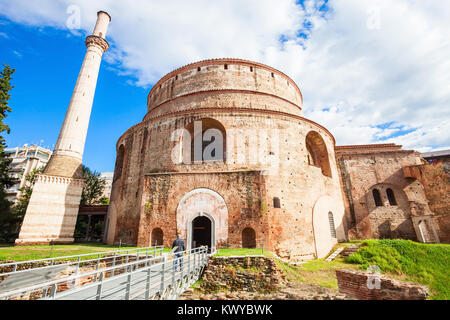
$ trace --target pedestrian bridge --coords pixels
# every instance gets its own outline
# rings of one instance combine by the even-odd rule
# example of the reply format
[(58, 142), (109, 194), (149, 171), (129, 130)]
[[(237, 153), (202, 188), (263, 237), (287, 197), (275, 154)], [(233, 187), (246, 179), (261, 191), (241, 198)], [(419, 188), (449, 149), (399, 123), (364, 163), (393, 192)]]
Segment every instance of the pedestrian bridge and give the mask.
[[(204, 268), (208, 262), (208, 246), (183, 251), (182, 257), (177, 258), (171, 253), (163, 253), (162, 247), (143, 248), (131, 250), (120, 250), (112, 252), (20, 262), (0, 265), (0, 270), (12, 269), (0, 274), (0, 300), (171, 300), (175, 299), (200, 278)], [(60, 262), (68, 259), (68, 262)]]

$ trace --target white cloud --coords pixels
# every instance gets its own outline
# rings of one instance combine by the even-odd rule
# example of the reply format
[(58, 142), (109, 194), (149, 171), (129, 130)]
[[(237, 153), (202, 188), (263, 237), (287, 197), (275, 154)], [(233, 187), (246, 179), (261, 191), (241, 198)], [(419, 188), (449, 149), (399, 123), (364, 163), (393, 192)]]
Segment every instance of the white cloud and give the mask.
[[(117, 72), (135, 77), (137, 85), (148, 86), (173, 69), (197, 60), (221, 57), (235, 57), (259, 61), (274, 66), (291, 76), (299, 85), (303, 93), (305, 115), (329, 128), (336, 138), (338, 144), (396, 142), (408, 148), (427, 150), (450, 146), (450, 70), (449, 3), (442, 1), (394, 0), (336, 0), (329, 3), (330, 11), (325, 14), (319, 10), (324, 1), (306, 0), (304, 7), (290, 0), (231, 0), (223, 1), (191, 0), (152, 1), (80, 0), (76, 2), (81, 10), (81, 27), (86, 33), (90, 32), (95, 22), (95, 12), (102, 9), (109, 12), (113, 19), (108, 37), (114, 45), (105, 58)], [(74, 0), (0, 0), (0, 12), (13, 21), (31, 25), (64, 28), (69, 17), (66, 11)], [(306, 32), (308, 39), (297, 37), (299, 31)], [(311, 29), (302, 29), (305, 21), (309, 22)]]

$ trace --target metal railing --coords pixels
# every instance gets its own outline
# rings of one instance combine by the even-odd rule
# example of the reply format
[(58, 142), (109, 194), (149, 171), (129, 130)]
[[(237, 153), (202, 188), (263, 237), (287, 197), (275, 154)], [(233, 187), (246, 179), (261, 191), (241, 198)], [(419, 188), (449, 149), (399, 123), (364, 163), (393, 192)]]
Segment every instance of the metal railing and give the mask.
[(143, 256), (147, 258), (161, 256), (163, 251), (163, 246), (155, 246), (157, 247), (129, 249), (91, 253), (86, 254), (33, 260), (0, 264), (0, 270), (11, 270), (0, 273), (0, 293), (32, 285), (43, 283), (48, 281), (50, 277), (55, 277), (63, 273), (67, 276), (73, 273), (77, 275), (87, 270), (92, 272), (92, 268), (98, 271), (111, 266), (120, 265), (137, 259)]
[(182, 252), (182, 255), (176, 253), (172, 259), (172, 254), (162, 254), (158, 256), (140, 255), (131, 256), (127, 255), (129, 259), (120, 264), (112, 265), (105, 268), (76, 273), (68, 276), (0, 293), (0, 300), (35, 300), (39, 299), (48, 300), (126, 300), (175, 299), (199, 279), (208, 260), (208, 247), (201, 247)]

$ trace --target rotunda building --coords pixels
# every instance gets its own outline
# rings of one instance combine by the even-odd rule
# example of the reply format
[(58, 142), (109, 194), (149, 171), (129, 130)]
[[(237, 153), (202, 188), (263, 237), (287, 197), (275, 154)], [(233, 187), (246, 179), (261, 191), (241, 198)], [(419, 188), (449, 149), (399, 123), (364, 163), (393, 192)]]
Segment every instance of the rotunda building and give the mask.
[(335, 141), (330, 132), (320, 125), (303, 117), (303, 98), (300, 90), (294, 81), (280, 71), (259, 63), (236, 59), (213, 59), (190, 64), (168, 74), (155, 84), (148, 96), (147, 113), (142, 121), (123, 134), (117, 143), (117, 156), (107, 223), (107, 242), (144, 246), (161, 245), (170, 246), (179, 230), (188, 248), (207, 245), (211, 248), (263, 247), (281, 257), (296, 260), (305, 260), (325, 257), (337, 241), (346, 239), (343, 199), (335, 155)]

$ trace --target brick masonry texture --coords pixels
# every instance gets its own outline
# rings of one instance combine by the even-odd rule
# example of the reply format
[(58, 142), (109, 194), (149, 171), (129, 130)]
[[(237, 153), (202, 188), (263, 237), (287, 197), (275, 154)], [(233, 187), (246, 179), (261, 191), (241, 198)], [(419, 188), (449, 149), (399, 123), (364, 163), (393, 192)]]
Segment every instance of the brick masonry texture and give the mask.
[[(425, 300), (429, 294), (429, 290), (424, 286), (391, 279), (383, 275), (375, 275), (368, 272), (344, 270), (336, 270), (339, 292), (349, 295), (359, 300)], [(379, 281), (379, 289), (375, 287), (376, 282), (375, 277), (378, 277)], [(368, 282), (370, 282), (370, 287), (374, 289), (369, 289)]]
[[(416, 240), (416, 227), (412, 220), (413, 216), (432, 215), (422, 184), (403, 175), (402, 167), (421, 164), (419, 155), (413, 151), (406, 151), (393, 144), (364, 146), (335, 147), (335, 139), (325, 127), (303, 117), (302, 95), (297, 85), (282, 72), (256, 62), (234, 59), (205, 60), (177, 69), (161, 79), (148, 95), (148, 109), (143, 121), (127, 130), (117, 142), (117, 159), (107, 223), (107, 242), (111, 244), (119, 242), (147, 246), (161, 240), (165, 246), (170, 246), (178, 229), (189, 248), (192, 244), (192, 220), (199, 215), (206, 215), (213, 223), (212, 238), (215, 246), (241, 247), (243, 230), (253, 229), (257, 246), (261, 244), (281, 257), (298, 261), (325, 257), (337, 242), (353, 238), (402, 237)], [(225, 136), (225, 161), (179, 164), (172, 160), (173, 156), (181, 153), (182, 144), (171, 136), (175, 130), (191, 128), (194, 121), (201, 121), (206, 127), (219, 129)], [(255, 145), (258, 152), (268, 159), (280, 161), (275, 173), (269, 164), (252, 162), (248, 148)], [(370, 195), (374, 188), (380, 189), (385, 206), (376, 208)], [(398, 205), (388, 205), (387, 189), (392, 189)], [(256, 138), (255, 132), (267, 132), (267, 139)], [(279, 140), (279, 148), (275, 147), (271, 140), (275, 135)], [(241, 144), (232, 137), (243, 138)], [(241, 155), (246, 161), (238, 161)]]
[(247, 256), (249, 257), (218, 257), (210, 259), (208, 264), (202, 276), (201, 290), (206, 293), (211, 293), (218, 290), (236, 292), (234, 291), (262, 292), (270, 292), (277, 291), (279, 286), (286, 281), (282, 272), (277, 267), (274, 260), (268, 258)]

